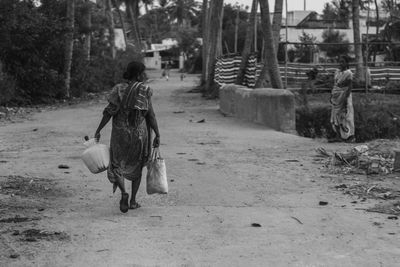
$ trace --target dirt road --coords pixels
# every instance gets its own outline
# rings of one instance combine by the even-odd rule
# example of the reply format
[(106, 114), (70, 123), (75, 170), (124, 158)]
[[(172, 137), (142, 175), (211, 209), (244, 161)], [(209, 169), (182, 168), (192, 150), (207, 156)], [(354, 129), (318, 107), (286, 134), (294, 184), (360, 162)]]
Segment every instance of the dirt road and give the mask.
[[(159, 78), (160, 73), (150, 72), (151, 86), (154, 90), (153, 100), (161, 132), (161, 152), (166, 160), (170, 191), (167, 196), (146, 195), (144, 178), (138, 195), (142, 208), (123, 214), (118, 209), (119, 194), (112, 195), (112, 187), (104, 174), (92, 175), (81, 162), (83, 135), (93, 135), (106, 102), (102, 99), (34, 114), (30, 120), (0, 126), (0, 266), (396, 266), (400, 262), (399, 223), (395, 220), (387, 220), (387, 216), (362, 210), (371, 200), (351, 204), (352, 198), (332, 189), (333, 181), (325, 176), (320, 164), (313, 163), (314, 149), (322, 145), (328, 148), (332, 145), (273, 131), (264, 127), (220, 115), (216, 101), (202, 99), (199, 94), (187, 93), (197, 81), (196, 76), (189, 76), (183, 81), (173, 72), (168, 82)], [(102, 142), (108, 143), (111, 123), (102, 132)], [(327, 201), (328, 205), (320, 206), (319, 201)]]

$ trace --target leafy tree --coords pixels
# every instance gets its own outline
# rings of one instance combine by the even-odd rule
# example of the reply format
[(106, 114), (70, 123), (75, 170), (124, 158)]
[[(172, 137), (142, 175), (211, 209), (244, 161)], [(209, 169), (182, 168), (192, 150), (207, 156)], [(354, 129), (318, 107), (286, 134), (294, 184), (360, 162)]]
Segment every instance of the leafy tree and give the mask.
[(387, 12), (389, 12), (399, 10), (399, 8), (400, 4), (397, 4), (395, 0), (382, 0), (381, 3), (382, 9)]
[(339, 55), (347, 55), (349, 52), (349, 44), (348, 46), (349, 41), (346, 38), (346, 34), (333, 29), (326, 29), (322, 34), (322, 40), (323, 38), (322, 44), (319, 48), (326, 53), (328, 57), (336, 57)]
[(346, 23), (348, 25), (351, 13), (351, 0), (332, 0), (331, 3), (326, 3), (322, 12), (323, 13), (322, 15), (323, 19), (330, 20), (342, 21)]
[[(62, 19), (56, 15), (46, 16), (42, 13), (43, 9), (35, 6), (32, 1), (5, 0), (0, 2), (0, 52), (0, 59), (3, 64), (3, 71), (16, 79), (17, 94), (22, 95), (29, 102), (33, 99), (43, 99), (49, 97), (61, 96), (63, 94), (62, 89), (63, 51), (64, 41), (63, 37), (66, 30)], [(57, 15), (57, 9), (62, 9), (66, 6), (58, 2), (50, 5), (56, 7), (53, 11)]]
[(314, 45), (316, 41), (316, 37), (311, 34), (312, 33), (309, 34), (305, 32), (304, 31), (300, 37), (299, 35), (299, 40), (302, 44), (296, 44), (295, 47), (296, 51), (295, 52), (295, 57), (299, 58), (298, 59), (298, 62), (305, 63), (309, 63), (313, 62), (313, 55), (316, 49), (316, 46)]
[(160, 43), (171, 31), (171, 27), (168, 12), (163, 8), (156, 8), (151, 10), (139, 18), (140, 35), (151, 43)]
[[(64, 96), (64, 73), (65, 67), (64, 60), (66, 43), (65, 35), (68, 31), (66, 24), (66, 0), (42, 0), (39, 6), (34, 4), (35, 1), (3, 0), (0, 3), (0, 60), (6, 80), (0, 79), (1, 96), (7, 93), (11, 98), (7, 96), (6, 102), (0, 99), (1, 104), (8, 103), (20, 104), (48, 102)], [(89, 29), (80, 14), (84, 14), (85, 2), (81, 0), (76, 0), (76, 14), (74, 22), (72, 63), (70, 67), (70, 96), (79, 96), (85, 92), (95, 92), (110, 88), (116, 81), (127, 62), (122, 60), (130, 60), (138, 55), (131, 51), (125, 52), (122, 58), (120, 53), (115, 61), (111, 59), (107, 40), (104, 35), (107, 22), (103, 10), (93, 4), (92, 9), (92, 24)], [(85, 36), (91, 32), (91, 61), (86, 61), (87, 51), (85, 45)], [(13, 86), (7, 88), (7, 92), (3, 91), (4, 85)]]
[(181, 26), (187, 26), (191, 25), (198, 24), (198, 17), (200, 10), (200, 3), (194, 0), (170, 0), (170, 1), (166, 6), (166, 8), (172, 20), (176, 20), (178, 25)]
[[(230, 4), (224, 5), (223, 24), (223, 28), (222, 37), (224, 44), (224, 53), (234, 52), (235, 38), (236, 16), (237, 16), (238, 8)], [(237, 48), (238, 51), (242, 51), (244, 46), (246, 35), (247, 23), (248, 15), (246, 10), (239, 9), (238, 31)]]

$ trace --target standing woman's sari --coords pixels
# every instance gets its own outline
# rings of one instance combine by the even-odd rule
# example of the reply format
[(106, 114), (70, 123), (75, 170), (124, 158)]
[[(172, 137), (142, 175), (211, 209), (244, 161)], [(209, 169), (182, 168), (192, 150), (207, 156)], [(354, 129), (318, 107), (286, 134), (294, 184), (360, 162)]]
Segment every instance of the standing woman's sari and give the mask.
[(331, 97), (332, 110), (330, 123), (331, 122), (333, 129), (341, 138), (345, 140), (354, 135), (355, 130), (354, 123), (354, 111), (353, 107), (351, 90), (352, 72), (348, 69), (344, 71), (336, 71), (334, 78), (334, 86), (332, 90)]

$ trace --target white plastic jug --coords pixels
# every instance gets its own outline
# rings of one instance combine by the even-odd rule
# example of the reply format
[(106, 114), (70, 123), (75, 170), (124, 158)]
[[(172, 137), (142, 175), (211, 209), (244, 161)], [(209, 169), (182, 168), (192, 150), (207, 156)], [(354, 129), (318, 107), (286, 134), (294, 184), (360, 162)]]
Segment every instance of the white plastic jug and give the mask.
[[(83, 153), (82, 155), (82, 159), (84, 163), (91, 172), (95, 174), (100, 173), (104, 171), (108, 168), (110, 161), (110, 154), (108, 146), (101, 144), (97, 143), (93, 137), (92, 139), (88, 140), (83, 144), (88, 147)], [(85, 137), (85, 139), (89, 139), (87, 138)]]

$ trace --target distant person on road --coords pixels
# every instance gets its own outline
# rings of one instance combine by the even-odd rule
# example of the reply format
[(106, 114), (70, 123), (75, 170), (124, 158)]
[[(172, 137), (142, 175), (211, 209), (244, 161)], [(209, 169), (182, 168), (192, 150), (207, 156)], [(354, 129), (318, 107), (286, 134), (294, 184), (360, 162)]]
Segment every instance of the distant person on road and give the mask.
[[(129, 63), (123, 77), (128, 82), (115, 85), (112, 90), (107, 99), (109, 103), (103, 111), (103, 117), (95, 133), (96, 140), (100, 140), (100, 132), (112, 117), (112, 128), (110, 146), (110, 163), (107, 173), (108, 179), (113, 185), (113, 193), (118, 187), (121, 191), (120, 210), (125, 213), (130, 209), (135, 209), (141, 207), (136, 200), (136, 196), (141, 180), (143, 168), (147, 162), (151, 154), (151, 130), (155, 131), (155, 137), (153, 141), (153, 147), (158, 147), (160, 143), (160, 136), (157, 122), (151, 100), (152, 90), (147, 86), (143, 82), (145, 75), (145, 67), (143, 63), (133, 61)], [(125, 190), (124, 179), (132, 181), (131, 198), (128, 205), (129, 194)]]
[(167, 81), (169, 80), (171, 65), (169, 61), (168, 61), (165, 66), (164, 73), (165, 73), (165, 77)]
[(331, 93), (331, 98), (330, 100), (332, 109), (331, 112), (331, 117), (330, 121), (334, 131), (336, 133), (336, 137), (328, 141), (332, 142), (341, 141), (345, 141), (354, 142), (354, 135), (355, 131), (354, 122), (354, 111), (353, 107), (351, 89), (352, 91), (352, 79), (353, 75), (349, 67), (349, 61), (347, 57), (343, 56), (339, 60), (340, 68), (334, 73), (334, 86)]

